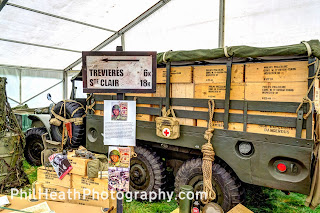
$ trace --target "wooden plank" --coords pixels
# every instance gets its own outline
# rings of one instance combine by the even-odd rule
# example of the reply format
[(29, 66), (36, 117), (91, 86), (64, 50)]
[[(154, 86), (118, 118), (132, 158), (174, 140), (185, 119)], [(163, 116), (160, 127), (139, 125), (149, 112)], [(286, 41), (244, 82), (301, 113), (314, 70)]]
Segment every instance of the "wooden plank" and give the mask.
[(72, 175), (72, 185), (71, 183), (72, 188), (74, 188), (80, 190), (86, 189), (93, 190), (93, 189), (97, 192), (107, 192), (108, 190), (108, 179), (90, 178), (89, 178), (86, 176), (81, 176), (73, 174)]
[[(193, 83), (189, 83), (187, 84), (172, 84), (171, 87), (171, 97), (174, 98), (193, 98), (194, 96), (194, 85)], [(196, 121), (195, 119), (179, 118), (178, 117), (179, 124), (182, 125), (196, 126)], [(177, 106), (172, 106), (173, 109), (184, 110), (188, 110), (193, 111), (194, 109), (193, 107)]]
[[(295, 137), (296, 135), (296, 128), (286, 127), (271, 126), (265, 125), (251, 124), (247, 124), (247, 132), (262, 134), (266, 134), (273, 135), (291, 137)], [(306, 138), (306, 131), (307, 130), (303, 129), (301, 138)]]
[(303, 81), (307, 81), (308, 77), (308, 61), (296, 61), (294, 62), (284, 62), (262, 63), (247, 63), (245, 71), (245, 82), (276, 82)]
[(164, 84), (157, 84), (156, 87), (156, 93), (153, 94), (153, 97), (166, 97), (166, 85)]
[[(196, 84), (205, 83), (224, 83), (226, 82), (227, 74), (227, 66), (225, 65), (214, 65), (212, 66), (195, 66), (194, 69), (194, 81)], [(244, 65), (242, 64), (234, 64), (232, 65), (231, 76), (231, 83), (241, 83), (245, 81), (243, 81), (244, 69)]]
[(246, 100), (255, 101), (262, 101), (295, 102), (301, 102), (304, 96), (306, 95), (308, 87), (307, 82), (278, 82), (272, 83), (268, 82), (270, 83), (246, 83), (245, 86), (245, 98)]
[[(154, 118), (152, 115), (144, 114), (136, 114), (136, 120), (145, 121), (153, 121), (153, 117)], [(152, 107), (152, 105), (150, 104), (138, 104), (135, 106), (140, 107)]]
[(62, 187), (71, 188), (71, 174), (67, 174), (62, 180), (59, 179), (55, 171), (51, 168), (53, 170), (46, 170), (45, 167), (42, 166), (37, 169), (37, 179), (38, 183), (42, 183), (46, 184), (62, 186)]
[[(107, 193), (100, 193), (93, 196), (93, 192), (89, 193), (89, 191), (74, 189), (71, 190), (71, 194), (70, 197), (73, 198), (69, 200), (70, 203), (75, 204), (90, 206), (96, 206), (106, 208), (108, 208), (113, 205), (115, 208), (116, 206), (114, 202), (113, 203), (111, 197), (109, 194), (108, 199), (105, 199), (107, 195)], [(86, 193), (85, 197), (84, 198), (84, 193)], [(114, 198), (116, 198), (115, 195)]]
[(257, 111), (248, 111), (248, 114), (255, 115), (259, 115), (272, 116), (287, 117), (295, 117), (295, 118), (297, 117), (297, 113), (293, 113), (277, 112), (273, 112)]
[(255, 213), (253, 212), (241, 204), (239, 204), (237, 205), (229, 211), (227, 212), (230, 213)]
[[(35, 182), (34, 185), (36, 199), (47, 200), (57, 201), (66, 202), (68, 201), (68, 195), (67, 193), (69, 188), (64, 187), (55, 185), (39, 183), (40, 182)], [(57, 196), (54, 196), (54, 193), (57, 193)]]
[(67, 156), (70, 163), (73, 168), (72, 169), (70, 172), (72, 174), (76, 174), (82, 176), (86, 176), (87, 174), (87, 164), (90, 160), (91, 159), (86, 159), (78, 157), (75, 157), (75, 156), (74, 152), (68, 153), (68, 156)]
[(153, 97), (153, 94), (155, 93), (126, 93), (125, 96), (129, 96), (140, 97)]
[[(242, 131), (243, 129), (243, 123), (237, 123), (229, 122), (228, 129), (229, 130), (238, 131)], [(213, 128), (218, 129), (224, 129), (224, 125), (223, 121), (213, 121)], [(208, 123), (206, 120), (199, 120), (198, 118), (197, 122), (197, 126), (202, 127), (207, 127)]]
[[(204, 99), (223, 99), (225, 98), (225, 94), (226, 88), (225, 83), (208, 83), (206, 84), (195, 84), (195, 98)], [(231, 86), (231, 90), (230, 99), (233, 100), (244, 100), (244, 83), (232, 83)]]
[[(190, 66), (186, 66), (184, 67), (171, 67), (170, 74), (170, 83), (192, 83), (193, 74), (192, 72), (193, 68)], [(157, 71), (157, 83), (166, 83), (166, 68), (158, 68)]]

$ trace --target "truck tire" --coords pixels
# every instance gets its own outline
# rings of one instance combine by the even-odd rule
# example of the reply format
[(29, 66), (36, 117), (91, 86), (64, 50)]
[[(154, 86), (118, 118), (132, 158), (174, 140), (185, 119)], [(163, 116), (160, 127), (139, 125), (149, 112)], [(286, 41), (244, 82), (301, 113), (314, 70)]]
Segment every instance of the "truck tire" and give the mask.
[[(41, 164), (41, 153), (44, 148), (42, 140), (42, 135), (48, 132), (46, 130), (45, 128), (33, 128), (26, 131), (25, 136), (26, 144), (24, 150), (24, 154), (25, 158), (29, 164), (37, 166), (40, 166)], [(47, 138), (49, 139), (48, 135)]]
[[(213, 188), (216, 193), (217, 197), (214, 201), (220, 205), (223, 209), (226, 212), (242, 201), (243, 189), (242, 191), (241, 183), (233, 171), (229, 171), (218, 163), (213, 161), (212, 166), (212, 180)], [(175, 180), (175, 191), (178, 196), (180, 187), (180, 186), (185, 185), (190, 185), (194, 187), (194, 192), (203, 190), (202, 162), (201, 158), (187, 160), (180, 168), (177, 173)]]
[(152, 191), (158, 193), (158, 189), (163, 190), (165, 186), (166, 181), (164, 180), (166, 179), (164, 163), (156, 153), (157, 152), (152, 152), (148, 149), (140, 146), (136, 146), (135, 151), (138, 157), (132, 157), (130, 165), (130, 191), (137, 194), (137, 199), (143, 199), (144, 195), (140, 192), (147, 192), (147, 194)]
[[(68, 136), (67, 145), (68, 146), (73, 148), (77, 148), (81, 145), (84, 145), (85, 130), (85, 126), (84, 124), (80, 125), (76, 125), (72, 122), (72, 135), (71, 142), (70, 144), (70, 139)], [(85, 113), (85, 111), (81, 104), (76, 102), (66, 102), (66, 117), (68, 118), (77, 118), (82, 117)], [(54, 141), (58, 141), (61, 142), (62, 140), (62, 134), (63, 124), (62, 122), (60, 126), (56, 126), (52, 124), (51, 125), (51, 134)], [(63, 103), (63, 101), (60, 101), (60, 102), (56, 104), (53, 110), (55, 113), (63, 117), (64, 116), (63, 107), (62, 108), (61, 113), (60, 115), (60, 110)], [(53, 114), (50, 118), (54, 118)], [(73, 113), (76, 109), (77, 111), (73, 114)], [(71, 117), (72, 113), (73, 115), (72, 117)]]

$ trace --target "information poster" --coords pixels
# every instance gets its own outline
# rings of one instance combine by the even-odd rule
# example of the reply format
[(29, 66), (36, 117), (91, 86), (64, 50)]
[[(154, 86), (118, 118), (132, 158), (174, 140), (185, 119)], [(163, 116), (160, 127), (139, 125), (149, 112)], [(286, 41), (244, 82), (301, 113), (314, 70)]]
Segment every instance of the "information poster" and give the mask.
[(125, 192), (129, 191), (129, 180), (130, 158), (130, 148), (128, 147), (116, 147), (110, 146), (109, 149), (109, 161), (108, 176), (109, 174), (108, 189), (111, 191)]
[(104, 103), (104, 145), (127, 146), (136, 146), (136, 101), (112, 100), (105, 100)]

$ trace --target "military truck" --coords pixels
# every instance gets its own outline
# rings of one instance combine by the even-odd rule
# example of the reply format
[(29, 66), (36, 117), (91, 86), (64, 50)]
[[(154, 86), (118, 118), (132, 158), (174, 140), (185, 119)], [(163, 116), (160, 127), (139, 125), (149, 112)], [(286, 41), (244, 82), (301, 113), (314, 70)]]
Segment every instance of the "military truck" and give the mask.
[[(260, 186), (301, 193), (307, 195), (310, 191), (315, 162), (313, 149), (317, 136), (314, 131), (318, 121), (316, 117), (319, 105), (319, 70), (318, 61), (320, 46), (319, 41), (313, 40), (306, 43), (281, 47), (261, 48), (241, 46), (204, 50), (186, 51), (175, 51), (157, 54), (157, 86), (156, 93), (125, 93), (125, 100), (137, 100), (137, 116), (136, 131), (137, 145), (134, 149), (138, 156), (131, 159), (130, 180), (130, 191), (156, 191), (167, 188), (168, 177), (166, 167), (172, 167), (175, 178), (175, 188), (178, 193), (180, 185), (192, 185), (195, 191), (201, 191), (203, 186), (201, 146), (205, 143), (204, 134), (208, 127), (208, 100), (214, 100), (213, 133), (212, 142), (216, 156), (212, 166), (212, 184), (217, 196), (216, 201), (226, 211), (242, 201), (244, 197), (243, 182)], [(117, 95), (108, 93), (82, 94), (82, 72), (72, 80), (72, 99), (79, 103), (68, 102), (67, 117), (81, 117), (85, 112), (86, 106), (91, 106), (82, 125), (74, 126), (73, 145), (84, 144), (88, 150), (99, 153), (107, 153), (107, 148), (103, 142), (103, 100), (117, 100)], [(167, 109), (172, 107), (180, 123), (180, 138), (173, 140), (157, 137), (156, 132), (155, 117), (160, 116), (163, 106)], [(61, 101), (54, 109), (61, 116)], [(74, 110), (80, 107), (80, 103), (84, 106), (74, 114)], [(54, 131), (61, 130), (61, 126), (57, 126)]]

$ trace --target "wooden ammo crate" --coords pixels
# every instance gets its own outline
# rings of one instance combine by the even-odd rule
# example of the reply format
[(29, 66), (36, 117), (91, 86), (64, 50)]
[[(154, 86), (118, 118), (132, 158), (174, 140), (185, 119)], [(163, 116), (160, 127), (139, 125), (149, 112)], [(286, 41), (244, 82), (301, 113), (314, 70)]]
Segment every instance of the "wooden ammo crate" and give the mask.
[(49, 168), (53, 170), (46, 170), (45, 167), (42, 166), (37, 169), (37, 179), (38, 183), (48, 184), (53, 185), (57, 185), (62, 187), (71, 188), (71, 174), (66, 174), (68, 175), (64, 176), (62, 180), (59, 179), (57, 175), (57, 174), (52, 167)]
[(91, 190), (92, 192), (93, 188), (96, 192), (108, 192), (108, 179), (93, 178), (89, 178), (86, 176), (81, 176), (73, 174), (72, 175), (72, 185), (71, 183), (72, 188), (80, 190), (87, 189)]
[(67, 156), (70, 163), (72, 167), (72, 170), (69, 172), (72, 174), (76, 174), (82, 176), (86, 176), (87, 174), (87, 163), (91, 160), (89, 159), (82, 158), (78, 157), (75, 157), (75, 152), (69, 152)]
[[(170, 74), (170, 83), (192, 83), (193, 81), (193, 72), (192, 74), (193, 67), (189, 66), (185, 66), (181, 67), (171, 67)], [(166, 83), (166, 68), (158, 68), (157, 71), (157, 75), (156, 82), (159, 83)]]
[(245, 100), (254, 101), (265, 101), (288, 102), (301, 102), (303, 98), (306, 94), (308, 89), (308, 82), (274, 82), (252, 83), (245, 83)]
[[(206, 83), (202, 84), (195, 84), (195, 93), (194, 97), (196, 98), (203, 99), (225, 99), (225, 95), (226, 87), (225, 83)], [(244, 100), (244, 93), (245, 87), (244, 83), (231, 83), (230, 94), (230, 99), (233, 100)]]
[(308, 77), (308, 61), (297, 61), (295, 62), (290, 62), (256, 63), (250, 63), (246, 64), (245, 78), (245, 82), (283, 82), (288, 82), (307, 81)]
[[(172, 84), (171, 87), (171, 97), (174, 98), (194, 98), (194, 85), (193, 83), (190, 83), (186, 84)], [(178, 118), (179, 124), (182, 125), (196, 126), (196, 120), (194, 119), (182, 118)], [(172, 106), (173, 109), (180, 110), (184, 110), (193, 111), (194, 109), (193, 107), (179, 106)]]
[(67, 191), (68, 193), (69, 188), (64, 187), (56, 185), (47, 184), (43, 183), (35, 182), (33, 186), (34, 186), (35, 193), (35, 197), (36, 199), (45, 200), (59, 201), (66, 202), (68, 201), (68, 196)]
[[(224, 83), (226, 82), (227, 70), (227, 66), (225, 65), (211, 65), (209, 66), (195, 66), (194, 69), (194, 82), (195, 84), (206, 83)], [(231, 82), (234, 83), (242, 83), (244, 79), (244, 65), (242, 64), (236, 64), (232, 66), (231, 73)]]

